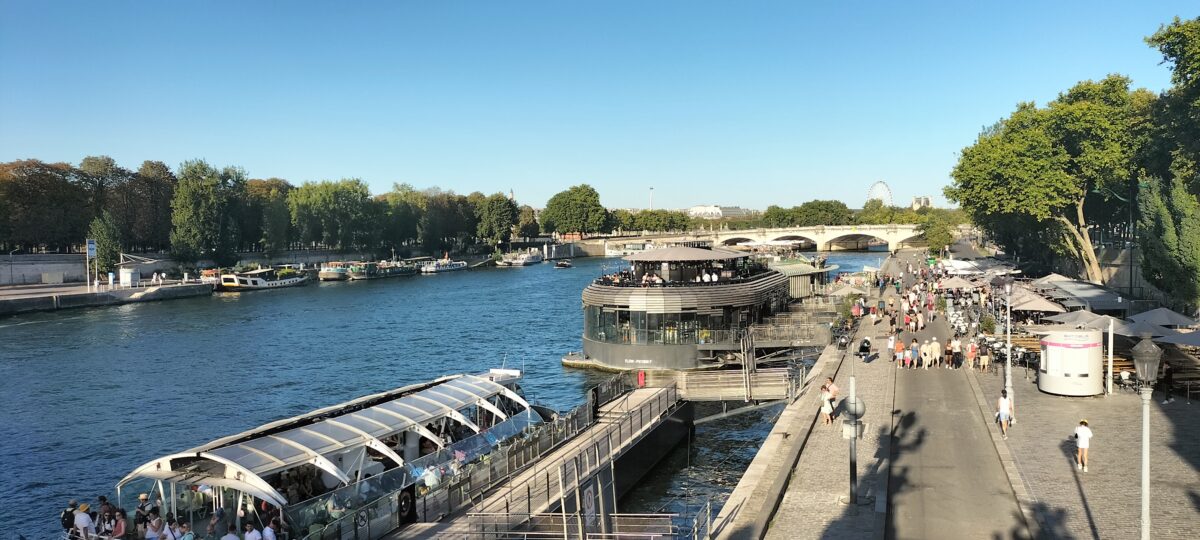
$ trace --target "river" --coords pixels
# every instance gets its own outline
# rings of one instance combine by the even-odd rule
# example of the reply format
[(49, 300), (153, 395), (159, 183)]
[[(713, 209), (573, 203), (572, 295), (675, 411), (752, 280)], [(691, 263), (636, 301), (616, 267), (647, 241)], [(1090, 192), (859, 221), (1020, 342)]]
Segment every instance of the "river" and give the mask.
[[(57, 532), (57, 514), (70, 498), (94, 502), (128, 472), (151, 459), (282, 418), (371, 393), (458, 372), (476, 372), (503, 365), (525, 369), (524, 389), (531, 400), (564, 410), (582, 402), (585, 389), (608, 375), (560, 366), (562, 353), (580, 349), (581, 291), (594, 277), (623, 263), (616, 259), (580, 258), (573, 269), (556, 269), (549, 264), (362, 282), (323, 283), (292, 289), (0, 318), (0, 371), (5, 379), (0, 401), (0, 460), (7, 474), (0, 476), (0, 508), (4, 508), (3, 538), (45, 538)], [(698, 427), (696, 442), (673, 453), (657, 473), (623, 503), (622, 512), (646, 512), (674, 506), (681, 496), (692, 502), (711, 496), (719, 504), (735, 483), (766, 433), (771, 411)], [(830, 253), (829, 261), (846, 271), (876, 264), (879, 253)]]

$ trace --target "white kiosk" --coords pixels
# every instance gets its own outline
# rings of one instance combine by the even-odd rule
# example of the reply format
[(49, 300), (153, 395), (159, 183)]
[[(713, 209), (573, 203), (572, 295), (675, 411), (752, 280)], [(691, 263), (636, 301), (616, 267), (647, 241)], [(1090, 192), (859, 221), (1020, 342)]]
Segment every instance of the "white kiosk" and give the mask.
[(136, 268), (122, 267), (119, 270), (119, 278), (121, 287), (128, 288), (140, 286), (140, 273)]
[(1102, 343), (1102, 332), (1095, 330), (1053, 332), (1041, 337), (1041, 358), (1037, 380), (1039, 390), (1048, 393), (1067, 396), (1089, 396), (1101, 394), (1104, 390), (1104, 381)]

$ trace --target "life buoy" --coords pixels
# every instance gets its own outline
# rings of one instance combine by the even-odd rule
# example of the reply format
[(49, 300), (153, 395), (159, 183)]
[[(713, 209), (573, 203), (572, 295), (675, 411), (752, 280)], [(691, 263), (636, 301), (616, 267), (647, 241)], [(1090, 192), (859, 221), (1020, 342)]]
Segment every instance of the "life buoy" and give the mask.
[(355, 523), (357, 528), (365, 528), (368, 523), (368, 515), (366, 509), (357, 511), (355, 518)]

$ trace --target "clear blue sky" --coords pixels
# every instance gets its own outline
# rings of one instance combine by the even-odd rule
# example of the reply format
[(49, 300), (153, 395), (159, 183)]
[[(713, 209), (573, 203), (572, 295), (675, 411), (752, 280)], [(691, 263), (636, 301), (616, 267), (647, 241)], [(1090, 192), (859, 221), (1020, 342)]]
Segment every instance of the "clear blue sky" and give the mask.
[(0, 0), (0, 161), (27, 158), (78, 163), (85, 155), (109, 155), (130, 169), (151, 158), (176, 166), (185, 159), (203, 158), (215, 165), (242, 165), (251, 177), (283, 177), (293, 182), (358, 176), (380, 193), (396, 182), (488, 193), (513, 189), (521, 202), (541, 207), (554, 192), (584, 181), (598, 188), (606, 207), (646, 207), (651, 185), (658, 209), (717, 203), (755, 208), (833, 197), (858, 208), (873, 181), (886, 180), (902, 205), (918, 194), (940, 196), (958, 151), (1022, 100), (1045, 102), (1080, 80), (1122, 73), (1155, 92), (1169, 86), (1169, 71), (1142, 39), (1175, 16), (1196, 17), (1200, 4), (1188, 2), (695, 2), (322, 2), (57, 2)]

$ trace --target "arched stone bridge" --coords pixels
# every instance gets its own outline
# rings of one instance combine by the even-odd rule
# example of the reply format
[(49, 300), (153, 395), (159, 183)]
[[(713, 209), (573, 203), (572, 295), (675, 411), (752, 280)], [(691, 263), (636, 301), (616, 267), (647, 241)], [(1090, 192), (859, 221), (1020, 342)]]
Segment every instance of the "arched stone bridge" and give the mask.
[(809, 242), (819, 251), (860, 250), (872, 244), (885, 243), (890, 251), (924, 239), (916, 224), (889, 224), (887, 225), (857, 225), (768, 228), (736, 230), (699, 231), (682, 235), (676, 234), (653, 235), (654, 240), (665, 241), (708, 240), (715, 245), (735, 245), (742, 242), (762, 242), (796, 240)]

